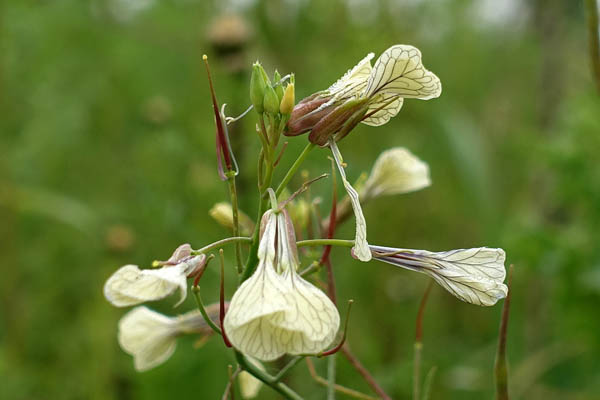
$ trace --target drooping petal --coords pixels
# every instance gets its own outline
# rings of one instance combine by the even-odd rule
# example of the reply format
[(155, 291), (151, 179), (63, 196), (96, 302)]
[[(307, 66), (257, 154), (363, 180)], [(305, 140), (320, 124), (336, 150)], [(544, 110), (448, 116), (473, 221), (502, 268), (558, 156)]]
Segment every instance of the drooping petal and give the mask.
[(154, 367), (166, 361), (174, 352), (176, 345), (176, 331), (174, 328), (175, 323), (173, 319), (153, 311), (145, 307), (136, 307), (120, 319), (119, 326), (118, 341), (123, 350), (134, 357), (134, 365), (137, 371), (145, 371)]
[(392, 195), (406, 193), (422, 189), (431, 184), (428, 165), (422, 161), (405, 148), (401, 147), (397, 147), (385, 151), (381, 153), (375, 162), (370, 175), (364, 185), (360, 193), (361, 197), (366, 200), (383, 195)]
[(507, 286), (503, 283), (506, 273), (504, 265), (506, 256), (504, 250), (484, 247), (480, 248), (460, 249), (442, 252), (431, 252), (423, 250), (403, 249), (375, 246), (371, 246), (375, 258), (384, 262), (429, 275), (452, 294), (461, 300), (475, 305), (488, 306), (494, 305), (499, 299), (505, 298), (508, 292)]
[(204, 255), (200, 255), (188, 259), (174, 266), (166, 266), (162, 268), (154, 270), (140, 270), (138, 266), (134, 265), (125, 265), (115, 272), (106, 282), (104, 288), (104, 294), (108, 301), (118, 307), (124, 307), (139, 304), (148, 301), (153, 301), (162, 299), (172, 294), (179, 288), (181, 292), (181, 296), (179, 301), (175, 306), (179, 305), (185, 300), (187, 293), (187, 275), (206, 259)]
[(409, 45), (394, 45), (386, 50), (376, 61), (366, 87), (365, 94), (370, 97), (378, 93), (384, 93), (392, 95), (396, 95), (406, 98), (416, 98), (424, 100), (438, 97), (441, 93), (441, 83), (438, 77), (433, 73), (425, 69), (421, 61), (421, 52), (416, 48)]
[(287, 352), (291, 354), (297, 354), (318, 353), (331, 344), (338, 330), (340, 318), (337, 309), (330, 299), (319, 289), (298, 275), (297, 270), (299, 263), (296, 253), (295, 235), (287, 214), (283, 212), (278, 215), (278, 259), (288, 290), (285, 295), (290, 307), (278, 325), (294, 333), (295, 339), (290, 341)]
[(224, 320), (224, 329), (233, 346), (248, 355), (264, 361), (273, 360), (285, 354), (285, 345), (282, 341), (282, 337), (286, 336), (285, 330), (276, 326), (273, 321), (281, 317), (289, 308), (285, 295), (287, 288), (281, 276), (277, 274), (274, 264), (275, 256), (275, 243), (277, 231), (277, 217), (269, 210), (269, 216), (266, 221), (258, 252), (259, 263), (255, 272), (250, 278), (243, 282), (233, 296)]
[(354, 255), (361, 261), (367, 262), (371, 260), (371, 252), (367, 240), (367, 230), (366, 221), (363, 214), (358, 193), (347, 180), (344, 169), (342, 157), (337, 145), (334, 141), (330, 141), (330, 146), (343, 183), (350, 199), (355, 216), (356, 224), (355, 244), (353, 248)]

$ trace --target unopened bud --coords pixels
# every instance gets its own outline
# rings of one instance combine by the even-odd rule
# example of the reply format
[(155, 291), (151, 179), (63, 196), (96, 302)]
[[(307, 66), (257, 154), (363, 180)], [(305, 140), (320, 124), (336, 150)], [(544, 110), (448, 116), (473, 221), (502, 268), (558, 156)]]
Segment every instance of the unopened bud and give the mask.
[(277, 70), (275, 70), (273, 81), (274, 88), (280, 102), (283, 97), (284, 92), (282, 84), (280, 83), (281, 79), (281, 76)]
[[(209, 215), (221, 225), (229, 229), (233, 228), (233, 212), (231, 204), (224, 202), (218, 202), (209, 210)], [(238, 221), (241, 235), (250, 235), (254, 229), (254, 223), (245, 213), (238, 209)]]
[(293, 83), (289, 83), (286, 87), (285, 91), (282, 98), (279, 109), (282, 114), (286, 115), (291, 113), (294, 107), (295, 97), (295, 91)]
[(267, 85), (264, 92), (264, 99), (263, 103), (264, 111), (271, 114), (277, 114), (279, 111), (279, 99), (277, 94), (271, 85)]
[(253, 64), (253, 69), (251, 77), (250, 88), (250, 96), (251, 102), (255, 109), (259, 114), (264, 112), (263, 102), (265, 94), (265, 90), (268, 85), (266, 78), (266, 73), (261, 65), (258, 61)]

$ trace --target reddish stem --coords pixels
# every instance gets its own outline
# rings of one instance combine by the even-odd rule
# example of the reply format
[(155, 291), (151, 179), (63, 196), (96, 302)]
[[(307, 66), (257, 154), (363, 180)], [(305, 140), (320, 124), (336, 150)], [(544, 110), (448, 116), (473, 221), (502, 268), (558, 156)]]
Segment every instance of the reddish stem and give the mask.
[(379, 385), (367, 370), (360, 362), (352, 353), (348, 345), (347, 344), (342, 347), (341, 351), (350, 363), (359, 373), (374, 391), (384, 400), (391, 400), (391, 398)]
[(427, 287), (425, 291), (421, 300), (417, 315), (416, 324), (415, 342), (421, 343), (422, 339), (422, 324), (425, 307), (431, 290), (433, 285), (433, 280), (430, 279)]

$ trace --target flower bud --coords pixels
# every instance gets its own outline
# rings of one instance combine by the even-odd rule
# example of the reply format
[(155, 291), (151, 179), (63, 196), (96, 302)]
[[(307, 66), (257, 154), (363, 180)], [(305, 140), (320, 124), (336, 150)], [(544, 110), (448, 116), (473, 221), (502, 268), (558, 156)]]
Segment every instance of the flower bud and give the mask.
[[(209, 210), (209, 215), (221, 225), (229, 229), (233, 228), (233, 212), (231, 204), (224, 202), (218, 202)], [(248, 235), (252, 233), (254, 229), (254, 223), (245, 213), (238, 209), (238, 221), (241, 235)]]
[(251, 102), (255, 109), (259, 114), (264, 112), (263, 102), (265, 94), (265, 90), (267, 86), (270, 86), (267, 81), (268, 79), (264, 70), (260, 63), (258, 61), (253, 64), (253, 69), (251, 77), (250, 88), (250, 96)]
[(265, 112), (272, 114), (277, 114), (279, 111), (279, 98), (277, 94), (271, 85), (267, 85), (265, 88), (264, 94), (263, 107)]
[(295, 93), (294, 84), (290, 82), (286, 87), (285, 91), (281, 100), (280, 107), (279, 109), (281, 113), (285, 115), (289, 114), (293, 111), (295, 99)]
[(281, 83), (280, 84), (281, 78), (281, 76), (277, 70), (275, 70), (273, 81), (274, 88), (279, 100), (280, 101), (281, 101), (284, 93), (283, 87)]

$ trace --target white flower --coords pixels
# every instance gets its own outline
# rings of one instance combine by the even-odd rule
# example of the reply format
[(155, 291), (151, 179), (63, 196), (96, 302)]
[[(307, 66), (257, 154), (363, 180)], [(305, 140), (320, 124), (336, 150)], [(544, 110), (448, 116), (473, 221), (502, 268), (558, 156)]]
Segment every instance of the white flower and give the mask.
[(262, 224), (264, 228), (258, 251), (259, 264), (254, 274), (241, 285), (232, 298), (224, 322), (224, 330), (232, 344), (243, 353), (262, 361), (271, 361), (285, 354), (313, 354), (324, 350), (333, 341), (339, 327), (339, 314), (331, 300), (322, 292), (297, 274), (298, 262), (293, 227), (285, 210), (277, 212), (270, 210), (264, 214)]
[(360, 122), (373, 126), (383, 125), (400, 111), (404, 98), (415, 98), (425, 100), (439, 97), (441, 93), (441, 83), (438, 77), (423, 66), (420, 51), (415, 47), (408, 45), (394, 45), (386, 50), (371, 67), (372, 52), (368, 55), (336, 82), (326, 90), (314, 94), (299, 102), (294, 109), (287, 125), (286, 135), (293, 136), (310, 131), (309, 141), (324, 147), (332, 136), (337, 141), (344, 137)]
[(415, 156), (408, 150), (402, 147), (397, 147), (382, 152), (376, 160), (371, 172), (360, 193), (362, 201), (366, 201), (373, 198), (384, 195), (391, 195), (407, 193), (425, 188), (431, 184), (428, 165)]
[(161, 269), (141, 270), (135, 265), (126, 265), (117, 270), (107, 281), (104, 286), (104, 295), (109, 302), (118, 307), (124, 307), (138, 304), (148, 301), (154, 301), (167, 297), (180, 288), (181, 294), (180, 299), (176, 306), (185, 300), (187, 293), (187, 277), (197, 271), (206, 261), (206, 255), (190, 256), (191, 249), (188, 244), (179, 247), (168, 261), (158, 264), (165, 265)]
[(183, 333), (211, 333), (200, 313), (196, 310), (177, 317), (168, 317), (142, 306), (134, 308), (122, 317), (119, 323), (118, 341), (123, 350), (134, 357), (134, 365), (137, 371), (146, 371), (166, 361), (174, 352), (176, 345), (176, 338)]
[(499, 299), (505, 298), (508, 292), (507, 286), (503, 283), (506, 273), (504, 265), (506, 256), (504, 250), (483, 247), (479, 248), (453, 250), (442, 252), (431, 252), (423, 250), (401, 249), (377, 246), (371, 246), (374, 258), (390, 264), (429, 275), (452, 294), (461, 300), (475, 305), (488, 306), (494, 305)]

